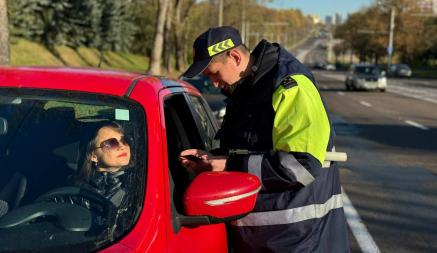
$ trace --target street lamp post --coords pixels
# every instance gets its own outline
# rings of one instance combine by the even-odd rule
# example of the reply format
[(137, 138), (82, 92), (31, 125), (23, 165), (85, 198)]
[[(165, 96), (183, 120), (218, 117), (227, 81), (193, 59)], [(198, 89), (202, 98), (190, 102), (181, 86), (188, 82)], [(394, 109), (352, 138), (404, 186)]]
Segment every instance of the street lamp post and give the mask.
[(223, 24), (223, 0), (219, 0), (219, 7), (218, 5), (219, 9), (218, 14), (219, 15), (218, 18), (218, 26), (222, 26)]
[(242, 7), (241, 12), (242, 10), (241, 17), (241, 33), (242, 41), (245, 45), (247, 42), (246, 40), (248, 36), (246, 35), (250, 32), (247, 30), (246, 23), (246, 0), (242, 0)]
[(391, 11), (390, 26), (389, 39), (389, 43), (387, 49), (388, 56), (387, 67), (387, 71), (391, 70), (390, 69), (390, 66), (392, 62), (392, 55), (394, 50), (393, 45), (394, 36), (395, 20), (395, 7), (391, 7)]

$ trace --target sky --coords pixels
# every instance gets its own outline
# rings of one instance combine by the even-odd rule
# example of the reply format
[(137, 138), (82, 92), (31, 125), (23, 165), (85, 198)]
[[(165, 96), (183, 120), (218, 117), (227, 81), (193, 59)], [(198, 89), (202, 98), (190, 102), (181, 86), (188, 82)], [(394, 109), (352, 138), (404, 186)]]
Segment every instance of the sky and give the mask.
[(323, 21), (327, 15), (332, 16), (336, 13), (340, 13), (344, 19), (346, 18), (348, 13), (352, 13), (359, 10), (360, 8), (368, 6), (375, 2), (375, 0), (274, 0), (273, 3), (268, 4), (269, 7), (278, 8), (290, 8), (299, 9), (305, 14), (318, 15)]

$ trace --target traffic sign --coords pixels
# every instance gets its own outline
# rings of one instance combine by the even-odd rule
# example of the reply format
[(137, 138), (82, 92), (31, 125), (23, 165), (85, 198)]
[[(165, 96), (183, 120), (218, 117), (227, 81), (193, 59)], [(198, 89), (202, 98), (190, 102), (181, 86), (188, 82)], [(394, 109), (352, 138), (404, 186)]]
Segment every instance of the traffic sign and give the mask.
[(389, 47), (391, 46), (387, 47), (387, 53), (390, 55), (392, 55), (393, 51), (393, 47)]

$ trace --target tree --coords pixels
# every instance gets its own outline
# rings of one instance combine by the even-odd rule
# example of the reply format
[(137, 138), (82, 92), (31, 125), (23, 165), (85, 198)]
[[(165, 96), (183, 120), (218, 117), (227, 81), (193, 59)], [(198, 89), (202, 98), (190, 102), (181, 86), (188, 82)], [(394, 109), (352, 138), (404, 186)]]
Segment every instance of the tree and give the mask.
[(63, 0), (16, 0), (17, 8), (17, 13), (15, 13), (13, 21), (15, 29), (15, 34), (18, 36), (24, 37), (34, 41), (40, 42), (46, 46), (50, 51), (54, 50), (55, 43), (60, 43), (62, 40), (59, 35), (69, 30), (70, 26), (69, 22), (65, 18), (66, 10), (70, 7), (69, 3)]
[(158, 2), (155, 0), (134, 0), (133, 5), (133, 15), (135, 25), (136, 24), (137, 28), (131, 50), (133, 52), (145, 55), (149, 57), (151, 56), (151, 52), (153, 45), (156, 26), (157, 21), (156, 18), (156, 14), (158, 11)]
[(187, 43), (187, 31), (188, 25), (187, 27), (188, 16), (192, 7), (196, 0), (176, 0), (174, 22), (174, 40), (176, 63), (176, 70), (181, 71), (185, 66), (185, 61), (186, 55), (184, 52), (185, 46)]
[(164, 34), (164, 44), (163, 61), (163, 65), (164, 65), (167, 72), (168, 73), (169, 73), (173, 70), (172, 63), (172, 57), (174, 54), (174, 44), (173, 37), (172, 37), (174, 33), (173, 30), (174, 16), (175, 11), (174, 9), (175, 1), (179, 1), (177, 0), (170, 0), (167, 12), (167, 18), (165, 23)]
[[(382, 57), (387, 55), (387, 48), (389, 40), (389, 31), (391, 11), (393, 7), (395, 11), (394, 48), (394, 54), (395, 58), (403, 62), (408, 63), (426, 62), (426, 55), (431, 55), (434, 51), (430, 49), (434, 47), (436, 40), (433, 40), (436, 29), (432, 22), (432, 18), (420, 16), (422, 11), (415, 0), (378, 0), (376, 4), (357, 13), (352, 14), (345, 23), (337, 29), (336, 36), (343, 39), (354, 51), (359, 53), (360, 61), (366, 61), (373, 58), (376, 63)], [(425, 55), (425, 61), (422, 60)]]
[(9, 25), (8, 20), (7, 5), (6, 0), (0, 0), (0, 65), (8, 65), (10, 61), (10, 57), (9, 38)]
[(382, 13), (375, 5), (360, 12), (352, 14), (344, 24), (336, 28), (335, 37), (339, 38), (344, 40), (344, 44), (351, 50), (358, 53), (360, 62), (366, 62), (372, 60), (377, 63), (380, 57), (385, 54), (385, 50), (388, 43), (386, 22), (382, 21), (387, 19), (386, 14)]
[(163, 48), (164, 36), (164, 30), (165, 22), (167, 14), (167, 10), (169, 2), (169, 0), (159, 0), (159, 2), (158, 21), (156, 25), (156, 29), (150, 64), (149, 72), (153, 75), (159, 75), (161, 72), (161, 60)]

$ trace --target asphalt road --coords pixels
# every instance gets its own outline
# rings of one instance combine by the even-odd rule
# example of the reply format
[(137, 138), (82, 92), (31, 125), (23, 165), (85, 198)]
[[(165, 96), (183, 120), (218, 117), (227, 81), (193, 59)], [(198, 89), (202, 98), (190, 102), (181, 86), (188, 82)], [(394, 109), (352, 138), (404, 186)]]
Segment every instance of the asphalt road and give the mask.
[(359, 236), (349, 233), (352, 252), (385, 252), (437, 252), (437, 80), (390, 79), (387, 92), (368, 92), (346, 91), (344, 85), (344, 74), (336, 72), (314, 71), (315, 75), (326, 104), (337, 135), (336, 142), (337, 151), (348, 152), (348, 161), (340, 165), (342, 185), (377, 248), (366, 247), (366, 239), (358, 243)]

